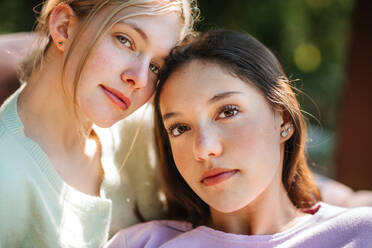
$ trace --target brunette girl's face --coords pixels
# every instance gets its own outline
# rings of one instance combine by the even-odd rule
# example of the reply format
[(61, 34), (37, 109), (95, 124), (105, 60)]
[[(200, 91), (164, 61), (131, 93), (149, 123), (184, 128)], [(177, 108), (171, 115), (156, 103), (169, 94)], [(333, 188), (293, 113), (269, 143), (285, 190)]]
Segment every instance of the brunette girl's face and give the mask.
[(283, 123), (282, 113), (273, 109), (258, 89), (250, 83), (244, 82), (216, 64), (194, 60), (175, 71), (166, 81), (160, 96), (160, 108), (165, 127), (169, 133), (169, 138), (174, 159), (177, 168), (184, 179), (197, 195), (215, 210), (222, 212), (231, 212), (241, 209), (270, 190), (281, 185), (281, 171), (284, 139), (280, 135)]
[[(100, 37), (90, 54), (82, 71), (77, 90), (77, 95), (79, 110), (84, 118), (102, 127), (108, 127), (129, 115), (149, 100), (153, 93), (164, 59), (180, 39), (183, 22), (179, 13), (174, 12), (161, 15), (142, 15), (124, 19), (116, 24)], [(68, 75), (74, 75), (77, 64), (81, 58), (81, 49), (88, 44), (109, 12), (103, 11), (93, 21), (79, 41), (66, 68), (68, 81), (73, 81)], [(138, 10), (134, 7), (130, 7), (123, 10), (120, 15), (127, 16)]]

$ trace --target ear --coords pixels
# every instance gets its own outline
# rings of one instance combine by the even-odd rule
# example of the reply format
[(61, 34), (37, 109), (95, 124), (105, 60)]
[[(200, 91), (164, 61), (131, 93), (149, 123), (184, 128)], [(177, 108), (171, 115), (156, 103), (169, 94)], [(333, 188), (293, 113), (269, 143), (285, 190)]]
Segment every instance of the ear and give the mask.
[(59, 51), (63, 52), (65, 50), (67, 41), (72, 39), (73, 32), (77, 25), (77, 19), (75, 14), (73, 10), (69, 5), (63, 3), (58, 5), (51, 11), (48, 23), (51, 37), (52, 41)]
[(280, 132), (281, 143), (283, 143), (290, 139), (294, 132), (294, 126), (292, 122), (292, 120), (288, 112), (287, 111), (283, 111), (282, 114), (283, 121), (281, 125)]

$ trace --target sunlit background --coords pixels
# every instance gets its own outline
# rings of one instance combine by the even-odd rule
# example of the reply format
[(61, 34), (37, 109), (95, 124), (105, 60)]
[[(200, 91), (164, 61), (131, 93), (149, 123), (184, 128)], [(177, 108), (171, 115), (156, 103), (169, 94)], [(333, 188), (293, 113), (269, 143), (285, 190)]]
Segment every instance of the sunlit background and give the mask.
[(344, 79), (344, 71), (349, 39), (350, 21), (353, 8), (353, 0), (287, 0), (283, 1), (273, 0), (259, 1), (234, 0), (232, 1), (212, 1), (200, 1), (203, 18), (199, 29), (222, 28), (229, 28), (250, 33), (270, 48), (280, 60), (285, 71), (292, 80), (296, 80), (295, 85), (306, 94), (298, 96), (304, 110), (310, 114), (304, 114), (311, 124), (309, 132), (308, 147), (311, 157), (311, 162), (313, 169), (333, 176), (332, 159), (335, 141), (335, 132), (337, 128), (337, 117), (340, 95)]
[[(309, 123), (308, 151), (310, 155), (310, 162), (312, 169), (332, 177), (335, 175), (334, 157), (338, 131), (340, 124), (339, 115), (345, 80), (347, 59), (350, 45), (351, 21), (355, 3), (353, 0), (218, 0), (199, 0), (202, 20), (198, 25), (198, 30), (202, 31), (210, 29), (224, 28), (247, 32), (259, 39), (273, 51), (281, 62), (286, 72), (303, 94), (297, 94)], [(34, 24), (36, 15), (32, 12), (32, 8), (39, 9), (40, 0), (0, 0), (0, 33), (27, 31), (31, 30)]]

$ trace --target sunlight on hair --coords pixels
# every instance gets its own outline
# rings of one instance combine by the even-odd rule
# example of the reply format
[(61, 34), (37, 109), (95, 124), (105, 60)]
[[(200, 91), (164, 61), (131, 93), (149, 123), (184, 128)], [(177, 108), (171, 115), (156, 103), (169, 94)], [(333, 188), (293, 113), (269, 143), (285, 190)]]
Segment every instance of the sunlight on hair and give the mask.
[[(141, 108), (138, 110), (142, 112), (142, 115), (139, 123), (137, 127), (135, 132), (134, 137), (130, 145), (129, 149), (126, 154), (124, 159), (119, 169), (120, 172), (124, 167), (127, 161), (131, 154), (138, 136), (140, 132), (145, 119), (147, 110), (149, 106), (149, 104), (146, 104)], [(143, 113), (142, 111), (143, 108)]]
[(158, 197), (161, 202), (166, 202), (166, 197), (163, 191), (158, 191)]

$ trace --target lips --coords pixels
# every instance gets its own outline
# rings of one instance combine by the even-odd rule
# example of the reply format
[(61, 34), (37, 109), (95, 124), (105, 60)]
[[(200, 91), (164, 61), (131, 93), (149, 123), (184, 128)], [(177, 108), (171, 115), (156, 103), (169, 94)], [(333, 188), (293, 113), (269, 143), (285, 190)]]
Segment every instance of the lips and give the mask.
[(100, 86), (103, 91), (105, 94), (109, 99), (112, 102), (123, 111), (129, 108), (129, 107), (131, 103), (130, 99), (128, 98), (123, 94), (119, 91), (113, 88), (108, 87), (101, 84)]
[(201, 182), (202, 183), (207, 186), (211, 186), (222, 182), (228, 179), (236, 174), (239, 170), (235, 169), (213, 168), (215, 169), (213, 169), (209, 170), (204, 173), (203, 173), (202, 177)]

